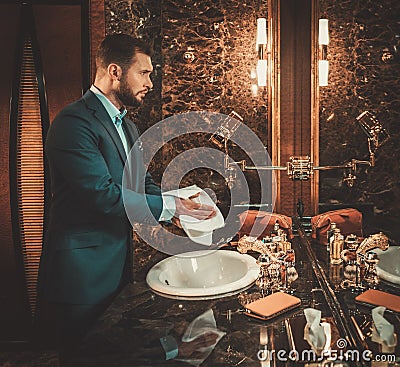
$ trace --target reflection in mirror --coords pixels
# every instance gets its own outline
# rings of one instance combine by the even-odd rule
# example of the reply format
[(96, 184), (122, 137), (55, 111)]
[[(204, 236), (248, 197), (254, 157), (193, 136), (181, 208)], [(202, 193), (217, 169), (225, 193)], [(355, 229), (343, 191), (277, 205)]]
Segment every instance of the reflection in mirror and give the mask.
[[(354, 174), (357, 178), (352, 186), (343, 184), (342, 172), (321, 172), (319, 190), (319, 212), (346, 206), (352, 206), (363, 212), (365, 222), (369, 226), (367, 234), (381, 230), (396, 241), (400, 241), (400, 188), (398, 181), (400, 166), (399, 162), (400, 152), (398, 127), (400, 104), (400, 86), (398, 82), (400, 59), (399, 51), (400, 41), (397, 15), (400, 10), (400, 3), (395, 0), (352, 2), (338, 2), (331, 0), (319, 0), (319, 17), (329, 19), (330, 40), (327, 57), (329, 64), (329, 86), (319, 87), (319, 153), (320, 165), (329, 165), (340, 164), (354, 158), (372, 162), (372, 164), (359, 166)], [(368, 138), (368, 143), (360, 136), (360, 125)], [(391, 139), (387, 139), (390, 131)], [(370, 135), (376, 132), (375, 136)]]

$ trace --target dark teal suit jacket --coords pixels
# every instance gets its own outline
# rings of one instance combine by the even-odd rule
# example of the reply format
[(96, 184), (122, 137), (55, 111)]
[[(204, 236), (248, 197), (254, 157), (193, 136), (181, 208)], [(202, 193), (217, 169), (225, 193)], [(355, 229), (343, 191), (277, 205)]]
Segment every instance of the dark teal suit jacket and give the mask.
[[(132, 229), (125, 212), (122, 193), (123, 169), (126, 157), (122, 143), (113, 123), (103, 106), (94, 93), (88, 90), (82, 98), (63, 109), (56, 117), (49, 130), (45, 146), (51, 178), (52, 195), (49, 225), (43, 247), (39, 274), (38, 293), (44, 300), (76, 304), (97, 304), (115, 292), (121, 284), (125, 270), (132, 271), (131, 257), (132, 251)], [(130, 215), (139, 223), (155, 224), (162, 210), (162, 200), (159, 188), (145, 171), (141, 150), (136, 147), (132, 155), (134, 170), (128, 179), (131, 186), (124, 194), (125, 205), (129, 206)], [(138, 131), (133, 122), (125, 118), (123, 126), (129, 143), (133, 144), (139, 136)]]

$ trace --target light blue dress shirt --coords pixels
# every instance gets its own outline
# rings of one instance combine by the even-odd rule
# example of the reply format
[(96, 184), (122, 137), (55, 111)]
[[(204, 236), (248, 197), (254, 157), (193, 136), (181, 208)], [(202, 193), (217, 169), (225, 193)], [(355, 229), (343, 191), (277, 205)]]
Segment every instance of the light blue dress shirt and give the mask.
[[(122, 127), (122, 120), (126, 113), (127, 112), (125, 108), (122, 112), (95, 86), (93, 85), (89, 88), (96, 96), (100, 101), (106, 110), (108, 114), (113, 122), (116, 129), (120, 137), (124, 147), (127, 157), (129, 153), (127, 139)], [(163, 209), (160, 216), (159, 221), (170, 221), (175, 213), (176, 208), (175, 201), (174, 197), (170, 196), (163, 196)]]
[(89, 88), (93, 92), (103, 105), (111, 119), (114, 123), (114, 125), (120, 137), (124, 147), (126, 153), (128, 156), (129, 151), (126, 137), (122, 127), (122, 119), (126, 113), (125, 107), (122, 113), (110, 100), (109, 102), (108, 98), (98, 89), (93, 85)]

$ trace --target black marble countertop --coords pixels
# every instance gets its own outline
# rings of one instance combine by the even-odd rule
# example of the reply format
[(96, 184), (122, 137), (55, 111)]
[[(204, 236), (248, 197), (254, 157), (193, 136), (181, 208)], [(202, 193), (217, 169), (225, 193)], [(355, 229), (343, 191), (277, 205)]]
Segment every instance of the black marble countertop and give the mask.
[[(300, 361), (292, 362), (289, 357), (291, 349), (304, 350), (308, 346), (303, 338), (305, 321), (303, 310), (309, 306), (322, 311), (322, 318), (331, 324), (332, 336), (331, 348), (335, 348), (337, 340), (344, 337), (336, 326), (331, 310), (315, 276), (303, 239), (296, 237), (292, 242), (296, 255), (296, 267), (299, 277), (292, 284), (292, 294), (301, 299), (301, 306), (269, 321), (256, 320), (243, 314), (243, 304), (249, 299), (261, 297), (260, 291), (256, 285), (236, 295), (210, 300), (181, 300), (166, 298), (152, 292), (146, 283), (145, 278), (148, 268), (136, 272), (136, 281), (125, 288), (114, 301), (83, 343), (80, 351), (69, 361), (68, 366), (78, 367), (149, 366), (190, 366), (191, 364), (176, 360), (165, 361), (159, 338), (170, 334), (179, 341), (189, 324), (198, 316), (211, 309), (214, 315), (218, 329), (226, 333), (221, 339), (208, 357), (201, 365), (205, 367), (234, 366), (269, 366), (268, 362), (260, 360), (260, 350), (264, 348), (260, 343), (260, 332), (268, 335), (268, 351), (276, 350), (271, 366), (290, 366), (301, 365)], [(367, 314), (370, 310), (359, 311), (354, 305), (354, 291), (338, 291), (338, 297), (348, 317), (352, 311), (359, 321), (360, 315)], [(166, 256), (158, 252), (150, 263), (155, 264)], [(294, 343), (289, 343), (287, 323), (291, 325)], [(398, 317), (390, 320), (395, 323), (399, 333)], [(281, 355), (277, 359), (277, 351), (281, 351)], [(349, 362), (349, 366), (357, 365)]]
[[(371, 309), (376, 306), (370, 306), (356, 302), (355, 298), (368, 289), (365, 283), (360, 284), (360, 288), (346, 284), (352, 276), (344, 275), (347, 265), (343, 263), (336, 265), (329, 264), (329, 256), (324, 245), (323, 247), (315, 241), (310, 241), (314, 252), (329, 281), (330, 286), (332, 287), (340, 305), (341, 309), (346, 316), (347, 321), (355, 336), (358, 336), (360, 330), (363, 335), (361, 339), (366, 338), (363, 340), (357, 339), (361, 346), (360, 351), (367, 349), (371, 351), (374, 355), (380, 355), (381, 351), (378, 344), (371, 340), (372, 327), (373, 323), (371, 313)], [(381, 280), (374, 288), (381, 291), (400, 296), (400, 286)], [(400, 314), (386, 309), (384, 316), (394, 327), (396, 335), (400, 335)], [(400, 363), (400, 343), (397, 343), (397, 347), (393, 353), (396, 357), (397, 362)]]
[[(260, 342), (260, 332), (268, 334), (268, 350), (283, 350), (289, 354), (290, 349), (284, 320), (297, 320), (301, 324), (304, 318), (302, 309), (311, 307), (322, 310), (322, 317), (331, 318), (330, 311), (314, 277), (311, 265), (299, 239), (294, 239), (293, 244), (296, 254), (296, 268), (300, 276), (292, 284), (292, 294), (301, 299), (301, 307), (268, 321), (256, 320), (243, 314), (243, 304), (249, 299), (254, 299), (262, 296), (256, 285), (236, 295), (210, 300), (181, 300), (165, 298), (152, 292), (145, 282), (146, 271), (136, 273), (135, 283), (128, 285), (114, 301), (87, 338), (78, 355), (74, 356), (69, 365), (76, 367), (81, 366), (119, 366), (177, 366), (190, 364), (175, 360), (165, 361), (160, 345), (159, 338), (166, 335), (172, 335), (179, 341), (190, 322), (207, 310), (212, 309), (218, 329), (226, 333), (201, 366), (263, 366), (259, 358)], [(158, 254), (152, 259), (153, 265), (165, 256)], [(275, 365), (287, 365), (282, 362)], [(299, 330), (295, 330), (295, 334), (299, 334)]]

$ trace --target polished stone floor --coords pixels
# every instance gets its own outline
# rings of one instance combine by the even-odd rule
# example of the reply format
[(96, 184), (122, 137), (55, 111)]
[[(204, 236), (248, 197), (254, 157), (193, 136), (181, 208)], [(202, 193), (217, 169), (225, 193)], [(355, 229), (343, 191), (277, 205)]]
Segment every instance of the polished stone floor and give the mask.
[(28, 351), (22, 351), (4, 352), (0, 351), (0, 366), (3, 367), (59, 367), (59, 363), (58, 354), (53, 351), (44, 352)]

